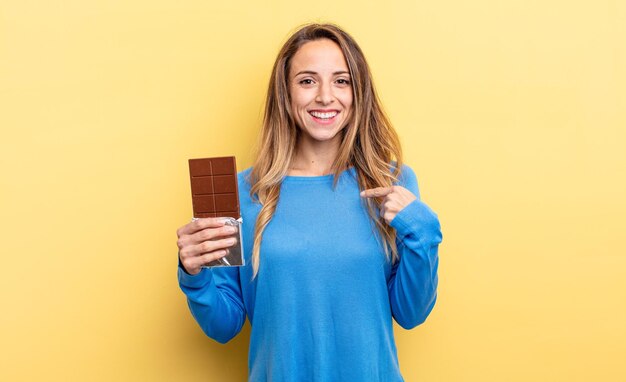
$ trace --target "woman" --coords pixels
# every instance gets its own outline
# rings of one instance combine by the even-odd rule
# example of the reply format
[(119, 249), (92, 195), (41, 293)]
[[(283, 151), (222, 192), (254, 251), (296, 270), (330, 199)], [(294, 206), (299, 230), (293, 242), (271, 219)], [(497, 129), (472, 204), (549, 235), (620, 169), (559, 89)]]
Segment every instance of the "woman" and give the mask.
[(267, 96), (259, 153), (253, 167), (238, 174), (246, 266), (208, 269), (201, 266), (225, 255), (234, 242), (234, 230), (220, 219), (201, 219), (181, 227), (177, 232), (180, 262), (178, 274), (181, 288), (186, 295), (193, 315), (207, 335), (224, 344), (239, 332), (247, 316), (251, 323), (249, 381), (402, 381), (392, 329), (392, 316), (403, 328), (411, 328), (423, 322), (435, 305), (437, 284), (438, 246), (442, 238), (437, 217), (419, 198), (416, 177), (410, 168), (402, 164), (398, 138), (384, 114), (377, 98), (365, 58), (355, 41), (337, 26), (326, 24), (312, 24), (299, 29), (283, 46), (274, 65)]

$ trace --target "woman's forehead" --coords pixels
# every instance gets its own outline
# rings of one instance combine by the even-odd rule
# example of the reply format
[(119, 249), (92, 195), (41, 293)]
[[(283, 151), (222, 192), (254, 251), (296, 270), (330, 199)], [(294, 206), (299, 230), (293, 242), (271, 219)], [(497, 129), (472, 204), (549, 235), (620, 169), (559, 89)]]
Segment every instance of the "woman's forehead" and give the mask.
[(301, 71), (310, 71), (322, 74), (334, 73), (338, 71), (348, 71), (348, 67), (345, 58), (341, 49), (336, 43), (328, 39), (320, 39), (308, 42), (301, 46), (295, 54), (291, 61), (291, 71), (294, 76)]

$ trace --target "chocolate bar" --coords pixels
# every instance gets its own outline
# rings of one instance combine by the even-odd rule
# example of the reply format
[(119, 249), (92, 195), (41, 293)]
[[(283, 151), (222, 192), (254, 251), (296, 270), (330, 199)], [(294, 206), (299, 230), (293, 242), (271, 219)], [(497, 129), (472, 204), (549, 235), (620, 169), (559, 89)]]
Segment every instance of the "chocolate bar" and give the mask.
[(189, 159), (189, 166), (191, 183), (193, 210), (193, 214), (195, 218), (217, 217), (231, 217), (235, 219), (239, 219), (240, 215), (237, 180), (237, 174), (235, 156), (229, 157), (220, 157), (197, 159)]
[(234, 156), (229, 157), (219, 157), (196, 159), (189, 159), (189, 166), (192, 196), (193, 214), (194, 218), (221, 217), (227, 218), (223, 224), (237, 227), (238, 234), (233, 235), (239, 239), (236, 244), (229, 248), (227, 255), (204, 266), (204, 267), (227, 266), (241, 266), (245, 264), (243, 253), (242, 236), (241, 226), (242, 222), (239, 205), (236, 163)]

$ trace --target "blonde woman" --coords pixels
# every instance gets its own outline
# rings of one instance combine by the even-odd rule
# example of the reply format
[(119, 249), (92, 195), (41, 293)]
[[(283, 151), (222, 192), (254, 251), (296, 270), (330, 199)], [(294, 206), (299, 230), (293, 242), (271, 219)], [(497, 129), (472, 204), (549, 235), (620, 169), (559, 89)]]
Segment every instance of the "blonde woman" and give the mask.
[(208, 336), (223, 344), (238, 334), (247, 316), (252, 327), (249, 351), (249, 381), (402, 381), (392, 327), (392, 319), (407, 330), (425, 321), (435, 304), (438, 280), (438, 246), (442, 238), (437, 215), (419, 199), (416, 175), (402, 161), (399, 141), (377, 98), (368, 66), (361, 50), (352, 37), (334, 24), (311, 24), (296, 31), (283, 46), (275, 62), (268, 90), (258, 155), (253, 167), (238, 173), (246, 266), (205, 269), (201, 266), (225, 255), (234, 242), (233, 229), (218, 218), (199, 219), (178, 229), (179, 265), (179, 285), (186, 295), (193, 315)]

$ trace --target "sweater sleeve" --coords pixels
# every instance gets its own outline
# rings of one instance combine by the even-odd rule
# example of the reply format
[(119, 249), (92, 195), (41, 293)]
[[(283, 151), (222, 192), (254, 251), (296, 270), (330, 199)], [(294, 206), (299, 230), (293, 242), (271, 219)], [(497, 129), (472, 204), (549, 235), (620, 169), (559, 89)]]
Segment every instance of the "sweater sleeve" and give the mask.
[(239, 333), (245, 321), (245, 311), (240, 284), (239, 269), (235, 267), (204, 268), (196, 275), (190, 275), (184, 270), (179, 261), (178, 272), (178, 279), (180, 287), (186, 296), (191, 313), (207, 336), (221, 343), (226, 343)]
[(418, 198), (397, 214), (390, 224), (397, 232), (397, 244), (399, 259), (393, 266), (388, 284), (389, 295), (393, 317), (399, 325), (406, 329), (410, 329), (424, 322), (434, 307), (437, 296), (438, 276), (437, 272), (439, 260), (438, 253), (438, 246), (442, 239), (439, 220), (436, 214), (420, 199), (416, 176), (409, 167), (403, 165), (402, 174), (399, 184), (415, 194)]

